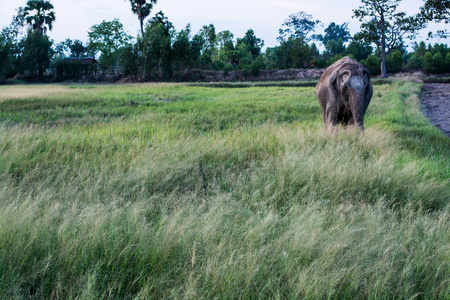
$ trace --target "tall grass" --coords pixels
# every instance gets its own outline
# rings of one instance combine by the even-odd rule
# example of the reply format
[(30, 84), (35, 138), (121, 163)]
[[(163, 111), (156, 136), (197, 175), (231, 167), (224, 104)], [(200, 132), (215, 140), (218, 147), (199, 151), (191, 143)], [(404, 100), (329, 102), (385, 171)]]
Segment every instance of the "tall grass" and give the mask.
[[(362, 134), (353, 128), (326, 131), (322, 129), (320, 109), (312, 88), (283, 88), (279, 87), (235, 89), (192, 87), (177, 85), (81, 86), (46, 86), (47, 93), (34, 86), (0, 87), (0, 275), (0, 298), (106, 299), (187, 298), (343, 298), (450, 298), (450, 220), (449, 216), (450, 142), (422, 116), (418, 99), (421, 86), (413, 83), (395, 82), (377, 87), (366, 120), (366, 132)], [(25, 97), (15, 94), (33, 94), (36, 89), (43, 93), (38, 96)]]

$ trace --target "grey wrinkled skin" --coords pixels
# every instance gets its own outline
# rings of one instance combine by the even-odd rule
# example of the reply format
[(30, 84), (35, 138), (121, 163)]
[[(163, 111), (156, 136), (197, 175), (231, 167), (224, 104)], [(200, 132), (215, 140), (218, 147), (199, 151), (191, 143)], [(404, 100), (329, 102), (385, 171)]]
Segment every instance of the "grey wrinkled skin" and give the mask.
[(344, 57), (327, 68), (322, 75), (316, 87), (316, 94), (322, 109), (323, 121), (325, 127), (334, 126), (338, 124), (347, 125), (356, 125), (362, 130), (364, 130), (363, 118), (372, 97), (373, 91), (373, 87), (370, 81), (370, 71), (363, 65), (353, 60), (348, 57)]

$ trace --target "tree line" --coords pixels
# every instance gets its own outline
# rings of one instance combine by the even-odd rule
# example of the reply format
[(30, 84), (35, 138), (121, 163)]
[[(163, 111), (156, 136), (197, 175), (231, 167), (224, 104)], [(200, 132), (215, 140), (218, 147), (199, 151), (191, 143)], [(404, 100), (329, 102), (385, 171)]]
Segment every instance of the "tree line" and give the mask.
[[(101, 66), (113, 72), (119, 72), (138, 77), (143, 80), (178, 80), (191, 70), (220, 70), (226, 72), (239, 70), (246, 74), (258, 75), (263, 69), (324, 68), (344, 56), (349, 56), (367, 65), (374, 75), (381, 74), (384, 78), (388, 72), (397, 72), (407, 69), (419, 69), (432, 73), (450, 73), (450, 51), (446, 44), (428, 45), (424, 42), (415, 43), (413, 51), (407, 52), (406, 40), (411, 40), (431, 21), (448, 23), (450, 19), (450, 0), (427, 0), (420, 9), (420, 13), (412, 16), (398, 10), (401, 0), (361, 0), (361, 6), (353, 11), (353, 17), (361, 22), (361, 31), (352, 36), (348, 28), (348, 23), (341, 24), (331, 23), (326, 26), (306, 12), (302, 11), (289, 15), (279, 28), (278, 46), (264, 48), (264, 41), (249, 28), (243, 37), (236, 37), (228, 30), (218, 32), (213, 24), (206, 25), (194, 34), (189, 24), (178, 32), (162, 11), (149, 18), (157, 0), (127, 0), (140, 25), (140, 34), (134, 37), (126, 33), (119, 20), (104, 21), (89, 28), (87, 44), (79, 40), (68, 39), (55, 45), (48, 35), (56, 19), (52, 3), (48, 0), (29, 0), (25, 7), (19, 7), (10, 25), (0, 32), (0, 78), (9, 78), (18, 74), (41, 77), (49, 71), (61, 77), (91, 74), (94, 70), (92, 65), (79, 63), (75, 58), (97, 57)], [(446, 29), (428, 35), (448, 36)], [(323, 34), (317, 34), (320, 27), (324, 27)], [(320, 53), (318, 45), (322, 45), (324, 50)]]

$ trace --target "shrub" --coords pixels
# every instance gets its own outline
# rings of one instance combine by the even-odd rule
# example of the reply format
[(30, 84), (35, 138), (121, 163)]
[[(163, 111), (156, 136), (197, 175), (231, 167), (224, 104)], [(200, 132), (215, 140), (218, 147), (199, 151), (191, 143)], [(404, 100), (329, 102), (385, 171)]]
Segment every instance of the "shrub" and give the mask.
[(223, 61), (217, 60), (213, 62), (211, 68), (214, 70), (222, 70), (224, 68), (225, 64)]
[(373, 55), (371, 55), (365, 60), (361, 61), (369, 70), (372, 75), (377, 75), (381, 73), (380, 66), (380, 60), (377, 56)]
[(412, 53), (408, 59), (408, 60), (405, 66), (406, 69), (422, 69), (423, 67), (423, 58), (418, 55), (419, 54), (413, 53)]
[(388, 72), (393, 72), (393, 73), (402, 71), (403, 61), (403, 57), (401, 51), (397, 50), (396, 50), (386, 56), (386, 68)]
[(234, 68), (232, 64), (228, 62), (228, 63), (225, 64), (223, 68), (224, 74), (228, 74), (229, 72), (234, 70)]
[(265, 66), (265, 65), (262, 60), (258, 59), (254, 61), (253, 61), (250, 67), (250, 71), (253, 76), (258, 76), (260, 74), (260, 70), (264, 68)]

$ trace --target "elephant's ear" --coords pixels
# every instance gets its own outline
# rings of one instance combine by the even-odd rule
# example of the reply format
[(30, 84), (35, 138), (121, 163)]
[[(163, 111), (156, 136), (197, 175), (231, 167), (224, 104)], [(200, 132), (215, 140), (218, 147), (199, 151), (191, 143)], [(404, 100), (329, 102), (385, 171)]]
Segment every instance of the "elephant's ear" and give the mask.
[(370, 74), (369, 70), (365, 69), (363, 69), (363, 80), (364, 80), (366, 84), (370, 83)]
[(339, 71), (340, 70), (335, 70), (337, 71), (333, 71), (333, 72), (330, 76), (329, 82), (330, 86), (333, 86), (338, 92), (339, 90), (339, 83), (337, 79), (338, 79)]

